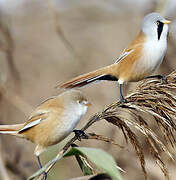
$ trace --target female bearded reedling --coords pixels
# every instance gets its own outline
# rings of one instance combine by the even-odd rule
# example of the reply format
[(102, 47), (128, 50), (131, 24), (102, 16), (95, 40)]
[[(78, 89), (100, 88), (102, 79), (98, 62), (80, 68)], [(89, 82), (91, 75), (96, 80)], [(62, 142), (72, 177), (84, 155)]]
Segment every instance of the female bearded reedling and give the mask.
[[(102, 80), (117, 81), (120, 85), (120, 98), (121, 102), (124, 102), (124, 98), (122, 94), (122, 84), (125, 82), (134, 82), (139, 81), (149, 76), (154, 78), (156, 76), (150, 76), (154, 71), (158, 68), (162, 61), (166, 52), (167, 47), (167, 43), (168, 25), (170, 22), (162, 17), (159, 13), (150, 13), (144, 17), (140, 33), (138, 35), (122, 53), (115, 63), (109, 66), (104, 67), (99, 69), (77, 77), (71, 80), (57, 86), (61, 88), (72, 88), (81, 87), (86, 85), (95, 81)], [(158, 78), (163, 78), (160, 74)]]
[[(74, 90), (70, 90), (59, 95), (55, 97), (52, 97), (48, 99), (36, 108), (27, 122), (21, 124), (9, 125), (0, 125), (0, 133), (6, 134), (10, 134), (15, 136), (27, 139), (31, 141), (37, 145), (34, 153), (37, 157), (41, 169), (42, 166), (39, 157), (41, 153), (45, 151), (47, 147), (58, 143), (71, 133), (81, 119), (85, 114), (90, 103), (88, 102), (86, 98), (80, 91)], [(46, 179), (46, 173), (44, 173), (44, 179)]]

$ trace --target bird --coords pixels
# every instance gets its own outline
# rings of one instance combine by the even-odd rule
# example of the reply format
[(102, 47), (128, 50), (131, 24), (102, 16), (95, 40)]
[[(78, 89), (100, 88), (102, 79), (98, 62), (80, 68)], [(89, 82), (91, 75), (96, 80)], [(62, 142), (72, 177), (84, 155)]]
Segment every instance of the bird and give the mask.
[(167, 49), (167, 45), (168, 25), (171, 21), (167, 20), (158, 13), (153, 12), (146, 15), (143, 20), (139, 34), (132, 41), (116, 60), (114, 64), (109, 65), (94, 71), (81, 75), (70, 80), (60, 84), (55, 87), (58, 88), (62, 88), (67, 89), (78, 88), (83, 87), (93, 82), (106, 80), (109, 81), (117, 81), (120, 85), (120, 100), (123, 104), (125, 101), (122, 90), (122, 84), (129, 82), (136, 82), (142, 80), (146, 78), (150, 78), (157, 77), (161, 79), (165, 77), (161, 75), (149, 76), (159, 67), (162, 62), (165, 55)]
[[(7, 125), (0, 125), (0, 133), (4, 134), (8, 134), (12, 135), (29, 140), (37, 145), (36, 146), (34, 153), (36, 155), (40, 168), (43, 168), (40, 160), (40, 156), (49, 146), (54, 145), (60, 142), (72, 132), (81, 119), (85, 114), (88, 108), (91, 104), (84, 95), (80, 91), (76, 90), (70, 90), (56, 96), (52, 96), (40, 104), (33, 112), (27, 121), (27, 122), (21, 124)], [(47, 175), (44, 171), (44, 179), (46, 179)]]

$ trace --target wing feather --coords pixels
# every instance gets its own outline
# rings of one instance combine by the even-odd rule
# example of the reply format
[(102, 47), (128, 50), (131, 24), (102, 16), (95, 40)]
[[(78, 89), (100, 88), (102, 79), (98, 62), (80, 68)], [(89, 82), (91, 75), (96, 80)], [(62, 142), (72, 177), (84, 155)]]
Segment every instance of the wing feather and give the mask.
[(28, 129), (35, 126), (40, 123), (42, 119), (40, 119), (42, 118), (38, 119), (34, 121), (28, 123), (21, 129), (20, 129), (19, 133), (22, 132), (23, 132)]
[(129, 50), (131, 51), (126, 51), (121, 54), (118, 59), (115, 60), (115, 63), (117, 63), (122, 60), (126, 57), (135, 50), (133, 49)]
[(19, 133), (21, 133), (37, 125), (41, 123), (41, 121), (45, 120), (48, 116), (48, 111), (46, 112), (39, 113), (31, 117), (30, 118), (26, 123), (25, 123), (23, 128), (19, 130)]

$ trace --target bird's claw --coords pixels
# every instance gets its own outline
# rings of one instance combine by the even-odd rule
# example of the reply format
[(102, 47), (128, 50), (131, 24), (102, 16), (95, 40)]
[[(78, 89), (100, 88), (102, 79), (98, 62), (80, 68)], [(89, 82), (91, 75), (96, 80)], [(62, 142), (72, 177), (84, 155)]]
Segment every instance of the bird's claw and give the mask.
[(165, 83), (168, 84), (167, 78), (166, 77), (161, 75), (161, 79), (160, 77), (161, 81), (161, 83)]
[(74, 130), (72, 131), (76, 134), (75, 135), (80, 142), (81, 140), (82, 139), (88, 139), (88, 135), (86, 135), (84, 131), (80, 130)]
[(165, 76), (161, 75), (152, 75), (154, 76), (150, 76), (146, 77), (146, 79), (151, 78), (157, 78), (162, 81), (161, 82), (161, 83), (165, 83), (168, 84), (167, 78)]
[(43, 179), (41, 180), (46, 180), (47, 178), (47, 174), (44, 170), (43, 175)]
[(120, 96), (120, 101), (122, 105), (128, 102), (127, 101), (123, 96), (122, 96)]

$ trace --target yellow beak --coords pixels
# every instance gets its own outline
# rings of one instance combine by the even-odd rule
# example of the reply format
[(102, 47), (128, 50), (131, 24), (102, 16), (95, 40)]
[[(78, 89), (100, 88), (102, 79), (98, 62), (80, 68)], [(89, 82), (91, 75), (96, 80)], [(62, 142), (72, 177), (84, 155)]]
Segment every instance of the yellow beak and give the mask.
[(166, 20), (162, 23), (166, 24), (170, 24), (172, 22), (168, 20)]
[(88, 101), (85, 105), (89, 107), (89, 106), (93, 105), (89, 102)]

